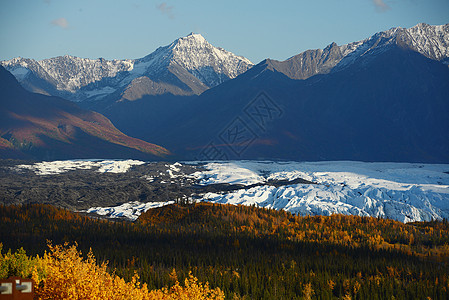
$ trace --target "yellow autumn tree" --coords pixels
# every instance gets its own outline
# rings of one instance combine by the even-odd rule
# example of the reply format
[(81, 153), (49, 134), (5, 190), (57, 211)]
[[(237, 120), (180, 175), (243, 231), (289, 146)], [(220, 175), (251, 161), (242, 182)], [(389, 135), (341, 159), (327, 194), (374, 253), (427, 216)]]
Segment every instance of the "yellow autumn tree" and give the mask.
[(192, 299), (196, 300), (211, 299), (217, 300), (224, 299), (224, 294), (219, 288), (211, 289), (208, 283), (204, 284), (198, 282), (198, 279), (189, 272), (189, 277), (185, 279), (183, 288), (176, 279), (175, 285), (170, 288), (165, 288), (158, 290), (148, 291), (147, 285), (139, 283), (139, 277), (136, 273), (130, 282), (126, 282), (117, 275), (108, 273), (106, 268), (106, 264), (97, 265), (93, 253), (89, 252), (85, 260), (74, 244), (72, 247), (66, 244), (63, 246), (55, 246), (49, 245), (50, 252), (44, 254), (43, 258), (37, 257), (35, 260), (35, 265), (32, 272), (32, 278), (36, 284), (35, 288), (37, 299), (45, 300), (56, 299), (92, 299), (131, 300), (156, 299), (162, 299), (166, 300), (175, 299)]
[(170, 288), (164, 288), (160, 290), (150, 291), (150, 299), (178, 300), (205, 300), (209, 299), (220, 300), (225, 298), (223, 292), (219, 288), (213, 289), (210, 288), (208, 283), (203, 284), (199, 282), (197, 278), (195, 277), (189, 271), (189, 276), (185, 279), (183, 288), (177, 280), (175, 283), (175, 285)]
[(130, 282), (126, 282), (121, 278), (113, 274), (109, 274), (106, 269), (106, 264), (97, 265), (92, 252), (88, 252), (87, 259), (83, 259), (80, 252), (76, 249), (76, 245), (70, 246), (66, 245), (62, 246), (55, 246), (49, 245), (50, 252), (44, 254), (44, 258), (38, 259), (32, 277), (36, 284), (36, 294), (38, 298), (43, 300), (58, 299), (140, 299), (150, 299), (146, 284), (141, 285), (137, 274), (136, 273)]

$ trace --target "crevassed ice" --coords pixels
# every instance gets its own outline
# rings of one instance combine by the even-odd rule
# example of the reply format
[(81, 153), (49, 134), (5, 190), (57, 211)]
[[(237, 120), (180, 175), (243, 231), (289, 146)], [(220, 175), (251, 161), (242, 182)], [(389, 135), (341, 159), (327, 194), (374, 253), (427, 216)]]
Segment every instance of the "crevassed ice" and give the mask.
[[(285, 179), (292, 180), (300, 177), (318, 184), (299, 184), (277, 187), (265, 185), (222, 194), (210, 193), (204, 195), (201, 200), (218, 203), (229, 204), (253, 205), (275, 209), (283, 209), (296, 214), (307, 215), (328, 215), (338, 213), (365, 216), (384, 217), (406, 222), (449, 218), (449, 165), (397, 163), (332, 162), (288, 162), (284, 163), (241, 161), (237, 162), (209, 163), (204, 166), (209, 170), (195, 174), (202, 184), (229, 183), (246, 185), (271, 179)], [(248, 178), (243, 174), (249, 174)]]

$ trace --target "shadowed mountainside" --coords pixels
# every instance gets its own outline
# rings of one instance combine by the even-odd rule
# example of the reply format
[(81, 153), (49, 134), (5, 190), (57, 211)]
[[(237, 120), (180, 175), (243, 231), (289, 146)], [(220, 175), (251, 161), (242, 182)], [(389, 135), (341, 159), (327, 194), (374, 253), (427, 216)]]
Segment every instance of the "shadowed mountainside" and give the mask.
[(140, 158), (155, 159), (169, 155), (169, 151), (162, 147), (125, 135), (112, 124), (109, 119), (98, 113), (82, 109), (72, 102), (56, 97), (52, 97), (31, 93), (23, 89), (12, 75), (2, 67), (0, 69), (0, 157), (12, 157), (46, 159), (85, 158)]

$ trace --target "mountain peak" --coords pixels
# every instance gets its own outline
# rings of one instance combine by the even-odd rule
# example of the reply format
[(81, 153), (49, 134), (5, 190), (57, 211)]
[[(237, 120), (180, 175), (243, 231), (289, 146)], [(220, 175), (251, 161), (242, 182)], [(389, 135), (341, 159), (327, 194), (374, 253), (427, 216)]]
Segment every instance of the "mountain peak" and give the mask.
[(423, 28), (430, 27), (432, 26), (426, 23), (418, 23), (418, 24), (412, 27), (413, 28)]
[(189, 38), (200, 39), (204, 40), (205, 39), (201, 34), (192, 32), (185, 37), (183, 38)]
[(276, 70), (293, 79), (305, 79), (318, 74), (324, 74), (339, 71), (351, 65), (360, 59), (369, 59), (394, 47), (398, 47), (411, 50), (419, 53), (433, 60), (439, 61), (445, 64), (449, 63), (449, 24), (441, 25), (429, 25), (425, 23), (420, 23), (410, 28), (395, 27), (385, 31), (379, 32), (363, 40), (339, 46), (335, 43), (331, 43), (325, 49), (308, 50), (281, 62), (271, 61), (270, 68), (275, 68)]
[(148, 58), (164, 61), (170, 65), (176, 65), (181, 67), (197, 78), (208, 87), (213, 87), (229, 79), (234, 78), (248, 69), (253, 66), (252, 62), (242, 56), (238, 56), (222, 48), (216, 47), (209, 43), (201, 34), (192, 32), (187, 36), (179, 38), (167, 47), (160, 48), (148, 56)]
[[(39, 61), (19, 58), (0, 62), (10, 72), (29, 90), (41, 93), (61, 96), (77, 101), (93, 98), (100, 99), (114, 92), (121, 91), (135, 79), (145, 76), (156, 82), (162, 81), (166, 84), (172, 85), (186, 89), (187, 93), (198, 94), (209, 88), (240, 75), (253, 66), (252, 61), (210, 44), (201, 34), (192, 32), (186, 36), (177, 39), (167, 46), (160, 47), (150, 54), (140, 59), (112, 60), (79, 58), (71, 55), (65, 55)], [(42, 78), (46, 83), (43, 87), (41, 81)], [(196, 87), (191, 90), (192, 86)]]
[(188, 52), (189, 51), (195, 50), (197, 48), (210, 47), (214, 47), (200, 34), (191, 32), (189, 35), (176, 39), (169, 47), (169, 48), (173, 49), (186, 48)]

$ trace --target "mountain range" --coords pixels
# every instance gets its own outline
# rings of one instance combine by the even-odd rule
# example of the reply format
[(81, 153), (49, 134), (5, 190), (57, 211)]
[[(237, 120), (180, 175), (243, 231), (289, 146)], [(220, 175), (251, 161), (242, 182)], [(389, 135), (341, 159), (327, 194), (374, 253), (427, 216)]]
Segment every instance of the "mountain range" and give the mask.
[[(268, 159), (272, 158), (310, 161), (330, 160), (395, 161), (424, 162), (449, 162), (449, 69), (447, 65), (449, 42), (449, 25), (433, 26), (420, 24), (410, 29), (392, 29), (357, 43), (358, 47), (341, 58), (342, 49), (356, 48), (350, 45), (340, 46), (332, 44), (325, 49), (302, 54), (284, 62), (263, 61), (242, 75), (202, 94), (195, 102), (196, 106), (176, 118), (180, 121), (173, 133), (183, 131), (177, 139), (177, 145), (185, 145), (182, 150), (163, 137), (154, 139), (178, 153), (187, 153), (192, 158), (206, 152), (210, 156), (207, 147), (214, 146), (214, 152), (225, 153), (225, 157), (236, 159)], [(228, 138), (223, 135), (230, 131), (247, 133), (241, 137), (242, 145), (235, 145), (235, 136)], [(316, 75), (308, 77), (307, 57), (316, 63)], [(198, 129), (203, 134), (194, 136), (187, 134)], [(201, 115), (201, 119), (188, 118), (194, 113)], [(329, 70), (323, 66), (336, 65)], [(300, 67), (293, 68), (292, 60)]]
[(178, 39), (169, 45), (158, 49), (152, 53), (140, 59), (113, 60), (80, 58), (67, 55), (38, 61), (19, 57), (1, 63), (6, 69), (15, 75), (22, 85), (30, 91), (63, 97), (75, 101), (94, 101), (110, 96), (116, 100), (135, 100), (145, 95), (158, 95), (168, 93), (176, 95), (197, 95), (211, 87), (217, 86), (227, 80), (234, 78), (249, 69), (253, 64), (248, 59), (236, 55), (221, 48), (214, 47), (199, 34), (192, 33), (187, 36)]
[(284, 61), (267, 59), (254, 66), (249, 60), (211, 45), (200, 34), (191, 34), (157, 50), (144, 58), (133, 60), (92, 60), (66, 56), (39, 61), (19, 58), (0, 62), (27, 89), (34, 92), (62, 97), (74, 101), (86, 109), (92, 109), (107, 116), (118, 129), (131, 136), (163, 146), (171, 151), (177, 159), (261, 159), (336, 160), (449, 162), (449, 24), (436, 26), (419, 24), (411, 28), (394, 28), (374, 35), (364, 40), (340, 46), (333, 43), (323, 49), (305, 51)]
[(309, 50), (294, 56), (284, 61), (279, 61), (268, 59), (262, 62), (268, 69), (280, 72), (292, 79), (306, 79), (312, 76), (319, 74), (335, 73), (356, 63), (362, 58), (373, 58), (383, 52), (387, 51), (392, 47), (397, 46), (417, 52), (430, 59), (443, 62), (446, 66), (449, 62), (449, 25), (433, 26), (422, 23), (408, 29), (402, 28), (393, 28), (384, 32), (380, 32), (364, 40), (339, 46), (336, 43), (332, 43), (323, 49)]

